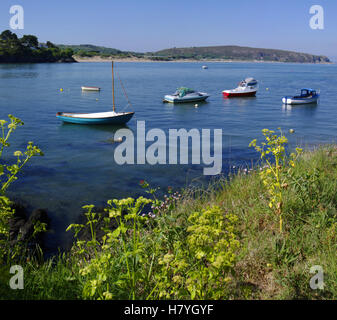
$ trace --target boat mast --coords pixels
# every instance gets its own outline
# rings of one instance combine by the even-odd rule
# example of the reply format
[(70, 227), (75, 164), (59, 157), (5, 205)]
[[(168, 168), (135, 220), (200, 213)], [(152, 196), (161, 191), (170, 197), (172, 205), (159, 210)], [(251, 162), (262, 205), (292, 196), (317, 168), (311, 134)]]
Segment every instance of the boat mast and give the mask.
[(112, 62), (112, 89), (113, 105), (113, 111), (115, 111), (115, 104), (114, 89), (114, 73), (113, 64), (113, 60)]

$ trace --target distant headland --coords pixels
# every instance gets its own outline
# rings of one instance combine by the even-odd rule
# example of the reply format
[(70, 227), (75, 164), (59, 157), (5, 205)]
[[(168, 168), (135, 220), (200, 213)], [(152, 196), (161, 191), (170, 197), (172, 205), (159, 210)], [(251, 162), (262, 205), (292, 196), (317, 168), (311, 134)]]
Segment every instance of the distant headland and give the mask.
[(48, 41), (45, 43), (39, 43), (38, 38), (33, 35), (25, 35), (20, 38), (9, 30), (5, 30), (0, 35), (0, 63), (21, 63), (62, 62), (101, 62), (114, 60), (117, 61), (149, 61), (158, 62), (162, 61), (181, 62), (215, 61), (226, 62), (267, 62), (302, 63), (331, 63), (330, 59), (326, 56), (282, 50), (234, 46), (219, 46), (176, 48), (166, 49), (154, 52), (141, 53), (87, 44), (79, 45), (56, 45)]
[(326, 56), (282, 50), (246, 47), (234, 46), (218, 46), (200, 47), (174, 48), (151, 52), (143, 53), (127, 51), (122, 51), (117, 49), (86, 44), (82, 45), (57, 45), (63, 49), (69, 49), (73, 50), (75, 59), (80, 62), (89, 61), (95, 62), (115, 60), (126, 61), (203, 61), (211, 61), (232, 62), (236, 61), (247, 62), (268, 62), (303, 63), (331, 63), (330, 59)]

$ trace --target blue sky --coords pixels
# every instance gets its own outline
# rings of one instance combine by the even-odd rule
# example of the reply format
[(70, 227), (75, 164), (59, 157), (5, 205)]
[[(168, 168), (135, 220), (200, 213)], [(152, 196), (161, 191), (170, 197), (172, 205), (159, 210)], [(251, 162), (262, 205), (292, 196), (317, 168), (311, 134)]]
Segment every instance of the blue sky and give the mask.
[[(180, 1), (176, 0), (89, 0), (60, 0), (56, 1), (38, 0), (0, 0), (0, 30), (9, 29), (9, 21), (10, 17), (9, 8), (13, 5), (22, 5), (25, 13), (25, 30), (12, 30), (20, 36), (24, 34), (36, 34), (41, 42), (49, 40), (58, 44), (93, 44), (141, 52), (151, 51), (174, 47), (202, 46), (215, 45), (237, 45), (268, 48), (284, 49), (326, 55), (337, 58), (337, 1), (333, 0), (282, 0), (193, 0)], [(310, 15), (309, 10), (311, 6), (316, 4), (321, 5), (324, 10), (325, 30), (312, 30), (309, 26)]]

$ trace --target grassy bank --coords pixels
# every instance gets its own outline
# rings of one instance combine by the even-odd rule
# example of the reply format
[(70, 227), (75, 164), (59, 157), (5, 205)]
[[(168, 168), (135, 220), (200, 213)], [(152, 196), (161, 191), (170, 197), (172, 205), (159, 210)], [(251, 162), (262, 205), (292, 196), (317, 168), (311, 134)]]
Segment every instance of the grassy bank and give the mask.
[[(62, 254), (47, 261), (23, 258), (16, 262), (24, 267), (24, 290), (10, 290), (8, 284), (10, 278), (9, 265), (2, 266), (0, 280), (0, 298), (8, 299), (181, 299), (337, 299), (337, 146), (325, 146), (312, 151), (306, 151), (293, 163), (287, 163), (284, 169), (292, 168), (283, 187), (282, 215), (283, 219), (282, 233), (279, 229), (279, 217), (270, 206), (270, 194), (260, 174), (264, 169), (259, 167), (248, 172), (242, 170), (230, 176), (230, 179), (219, 179), (204, 190), (186, 190), (180, 194), (168, 190), (165, 202), (155, 199), (155, 191), (144, 181), (140, 184), (153, 197), (151, 214), (144, 217), (138, 214), (144, 206), (150, 205), (149, 201), (141, 198), (135, 201), (128, 199), (108, 202), (106, 216), (100, 217), (92, 206), (86, 208), (89, 230), (91, 241), (78, 240), (70, 253)], [(316, 265), (322, 266), (324, 273), (324, 290), (310, 288), (310, 280), (315, 274), (310, 274), (310, 268)], [(100, 219), (104, 230), (103, 239), (95, 232)], [(82, 225), (73, 225), (71, 229), (81, 235)], [(118, 229), (108, 229), (112, 219), (119, 225)]]

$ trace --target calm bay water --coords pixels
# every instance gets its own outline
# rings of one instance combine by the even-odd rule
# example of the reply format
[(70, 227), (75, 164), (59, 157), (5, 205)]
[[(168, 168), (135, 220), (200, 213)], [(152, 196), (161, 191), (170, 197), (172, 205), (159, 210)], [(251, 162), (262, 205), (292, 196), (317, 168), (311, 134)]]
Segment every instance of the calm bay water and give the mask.
[[(183, 187), (191, 183), (206, 181), (202, 175), (203, 165), (131, 165), (119, 166), (114, 161), (114, 145), (109, 141), (118, 128), (109, 126), (86, 126), (63, 124), (55, 117), (57, 111), (90, 112), (108, 111), (111, 107), (111, 65), (107, 63), (81, 63), (77, 64), (40, 64), (0, 65), (0, 119), (6, 119), (9, 112), (21, 119), (26, 123), (13, 134), (11, 151), (25, 148), (27, 141), (33, 140), (43, 151), (46, 156), (33, 159), (9, 191), (9, 195), (23, 200), (33, 208), (47, 208), (52, 219), (52, 230), (48, 236), (48, 242), (51, 247), (68, 245), (70, 237), (65, 232), (66, 227), (78, 219), (83, 205), (88, 204), (102, 205), (109, 199), (140, 194), (139, 180), (146, 179), (153, 185)], [(191, 128), (223, 129), (223, 174), (227, 173), (232, 165), (248, 165), (256, 155), (255, 151), (248, 148), (249, 142), (256, 137), (262, 139), (261, 128), (275, 129), (280, 126), (286, 133), (290, 128), (295, 129), (295, 135), (288, 135), (291, 147), (299, 144), (309, 147), (317, 144), (335, 142), (337, 133), (335, 91), (337, 76), (337, 66), (333, 65), (270, 64), (260, 63), (208, 63), (209, 69), (203, 70), (200, 63), (115, 63), (136, 114), (126, 126), (136, 133), (136, 120), (146, 120), (146, 130), (153, 128), (163, 129), (168, 135), (168, 129)], [(209, 101), (194, 109), (194, 104), (174, 105), (162, 103), (163, 95), (174, 92), (179, 86), (186, 86), (211, 94)], [(248, 76), (255, 77), (260, 83), (260, 90), (255, 98), (222, 99), (221, 91), (235, 87), (239, 81)], [(319, 105), (307, 105), (284, 108), (281, 101), (282, 96), (297, 94), (302, 87), (310, 87), (322, 91)], [(121, 87), (116, 85), (116, 102), (119, 112), (126, 108), (126, 103)], [(81, 93), (81, 85), (100, 86), (103, 90), (99, 93)]]

